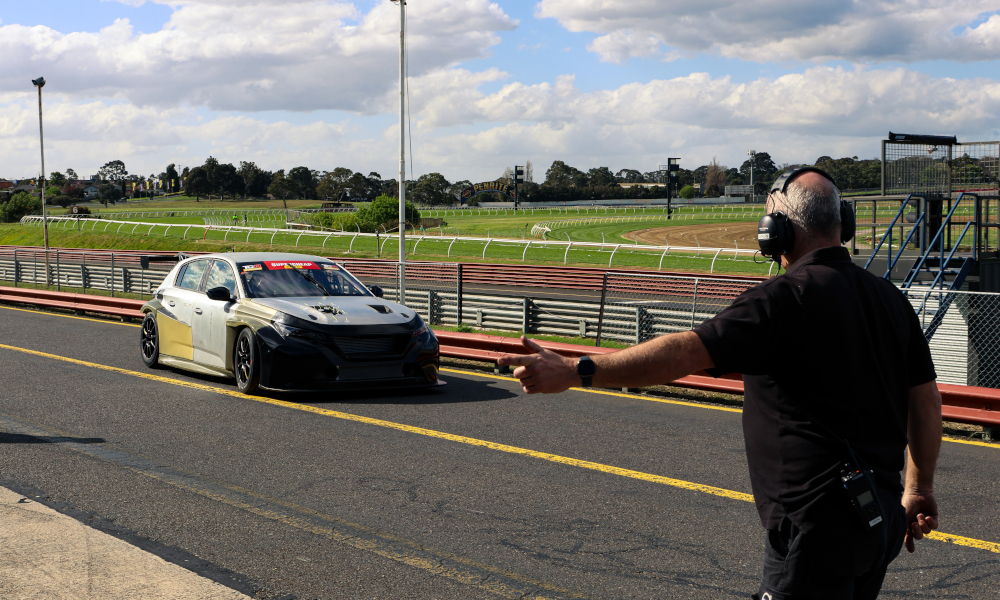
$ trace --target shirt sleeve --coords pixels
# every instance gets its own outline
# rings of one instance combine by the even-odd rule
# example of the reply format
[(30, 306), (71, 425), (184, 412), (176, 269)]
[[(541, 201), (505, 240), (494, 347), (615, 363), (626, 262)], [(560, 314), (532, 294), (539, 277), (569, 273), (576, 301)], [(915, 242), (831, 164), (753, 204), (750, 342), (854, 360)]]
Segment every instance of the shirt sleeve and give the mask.
[(735, 301), (716, 316), (698, 325), (694, 330), (708, 350), (716, 367), (705, 370), (715, 378), (731, 373), (737, 373), (754, 375), (766, 373), (776, 358), (772, 341), (775, 336), (775, 329), (779, 326), (771, 308), (771, 303), (764, 287), (759, 285), (744, 292)]
[(909, 344), (907, 350), (908, 385), (912, 387), (923, 384), (936, 379), (936, 374), (928, 343), (925, 337), (918, 317), (908, 302), (909, 312), (910, 329), (909, 336)]

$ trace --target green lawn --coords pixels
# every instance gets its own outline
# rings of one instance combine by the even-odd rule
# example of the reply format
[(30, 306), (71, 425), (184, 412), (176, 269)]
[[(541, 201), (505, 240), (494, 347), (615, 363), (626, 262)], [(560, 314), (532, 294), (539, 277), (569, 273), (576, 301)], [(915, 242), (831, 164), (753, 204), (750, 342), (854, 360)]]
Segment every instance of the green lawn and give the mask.
[[(133, 235), (125, 231), (133, 229), (126, 225), (120, 234), (113, 233), (117, 226), (109, 227), (109, 231), (79, 231), (50, 227), (50, 244), (54, 247), (222, 252), (229, 251), (286, 251), (321, 254), (328, 256), (348, 255), (353, 238), (353, 250), (350, 255), (361, 257), (396, 257), (398, 252), (397, 237), (381, 238), (381, 253), (376, 246), (376, 240), (370, 237), (332, 236), (328, 238), (291, 234), (252, 233), (248, 243), (247, 234), (176, 226), (167, 231), (167, 226), (142, 227)], [(485, 242), (459, 241), (451, 245), (451, 241), (429, 237), (422, 239), (412, 235), (407, 238), (408, 254), (415, 260), (518, 263), (537, 264), (571, 265), (607, 267), (613, 246), (609, 245), (603, 252), (598, 248), (572, 248), (567, 254), (565, 246), (549, 247), (531, 245), (525, 256), (523, 243), (495, 241), (486, 246)], [(706, 252), (699, 256), (673, 253), (662, 258), (662, 270), (704, 272), (756, 275), (767, 275), (769, 264), (756, 264), (743, 256), (736, 261), (731, 253), (720, 254), (712, 267), (713, 255)], [(643, 252), (624, 246), (614, 253), (612, 267), (659, 269), (662, 251)], [(39, 246), (43, 244), (41, 227), (24, 227), (14, 224), (0, 225), (0, 244), (11, 245)], [(186, 239), (181, 238), (186, 229), (190, 235)]]

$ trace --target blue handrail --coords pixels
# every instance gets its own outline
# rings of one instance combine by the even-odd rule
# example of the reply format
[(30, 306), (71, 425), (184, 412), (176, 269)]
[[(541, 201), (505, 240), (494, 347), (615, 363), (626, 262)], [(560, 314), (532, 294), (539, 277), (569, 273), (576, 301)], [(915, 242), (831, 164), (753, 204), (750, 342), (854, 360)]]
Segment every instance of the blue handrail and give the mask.
[[(931, 285), (928, 291), (933, 291), (941, 280), (945, 271), (945, 265), (949, 264), (962, 240), (970, 228), (975, 223), (970, 221), (966, 225), (958, 238), (953, 245), (953, 246), (947, 257), (940, 266), (938, 273)], [(919, 315), (922, 311), (930, 294), (927, 294), (916, 312)]]
[(887, 270), (883, 276), (884, 279), (890, 279), (890, 275), (893, 268), (898, 261), (906, 247), (910, 242), (919, 225), (920, 225), (926, 214), (920, 214), (906, 238), (899, 247), (899, 251), (894, 258), (891, 257), (891, 245), (890, 248), (890, 257), (892, 260), (889, 262)]
[[(924, 253), (915, 265), (913, 266), (909, 275), (902, 285), (901, 288), (907, 288), (912, 284), (923, 265), (935, 246), (936, 243), (950, 224), (951, 217), (963, 199), (964, 191), (958, 197), (952, 206), (947, 215), (943, 220), (939, 229), (928, 245)], [(940, 267), (944, 269), (944, 263)]]
[[(908, 194), (899, 211), (888, 227), (885, 234), (882, 237), (873, 251), (872, 255), (865, 264), (864, 269), (867, 270), (881, 248), (886, 239), (891, 233), (896, 223), (902, 215), (905, 210), (909, 205), (909, 202), (912, 194)], [(873, 222), (875, 219), (875, 215), (873, 212)]]

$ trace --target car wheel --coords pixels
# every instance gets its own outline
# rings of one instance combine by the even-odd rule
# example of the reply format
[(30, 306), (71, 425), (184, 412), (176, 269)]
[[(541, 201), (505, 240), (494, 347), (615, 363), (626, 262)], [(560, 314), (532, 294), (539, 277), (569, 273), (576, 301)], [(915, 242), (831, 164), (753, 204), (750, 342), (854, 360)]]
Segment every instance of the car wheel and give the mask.
[(260, 370), (260, 363), (257, 349), (256, 336), (250, 328), (243, 328), (240, 333), (234, 347), (234, 367), (238, 389), (245, 394), (252, 394), (256, 392), (259, 386)]
[(141, 326), (140, 339), (142, 360), (147, 367), (154, 368), (158, 365), (159, 347), (158, 329), (154, 313), (150, 312), (145, 315)]

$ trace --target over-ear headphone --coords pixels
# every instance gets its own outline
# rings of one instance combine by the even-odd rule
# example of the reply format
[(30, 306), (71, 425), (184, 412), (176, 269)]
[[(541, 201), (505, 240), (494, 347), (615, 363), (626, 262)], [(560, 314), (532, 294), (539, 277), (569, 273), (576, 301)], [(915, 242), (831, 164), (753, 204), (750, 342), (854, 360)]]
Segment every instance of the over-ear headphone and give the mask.
[[(762, 255), (768, 257), (776, 262), (780, 262), (780, 257), (790, 251), (794, 245), (794, 229), (791, 222), (785, 213), (778, 211), (764, 215), (758, 223), (758, 242)], [(836, 186), (835, 182), (826, 172), (816, 167), (807, 166), (788, 170), (776, 179), (769, 191), (769, 195), (776, 191), (786, 192), (788, 186), (793, 178), (804, 172), (816, 172), (827, 179)], [(841, 199), (840, 206), (841, 234), (841, 242), (845, 243), (854, 237), (856, 229), (856, 216), (850, 203)]]

